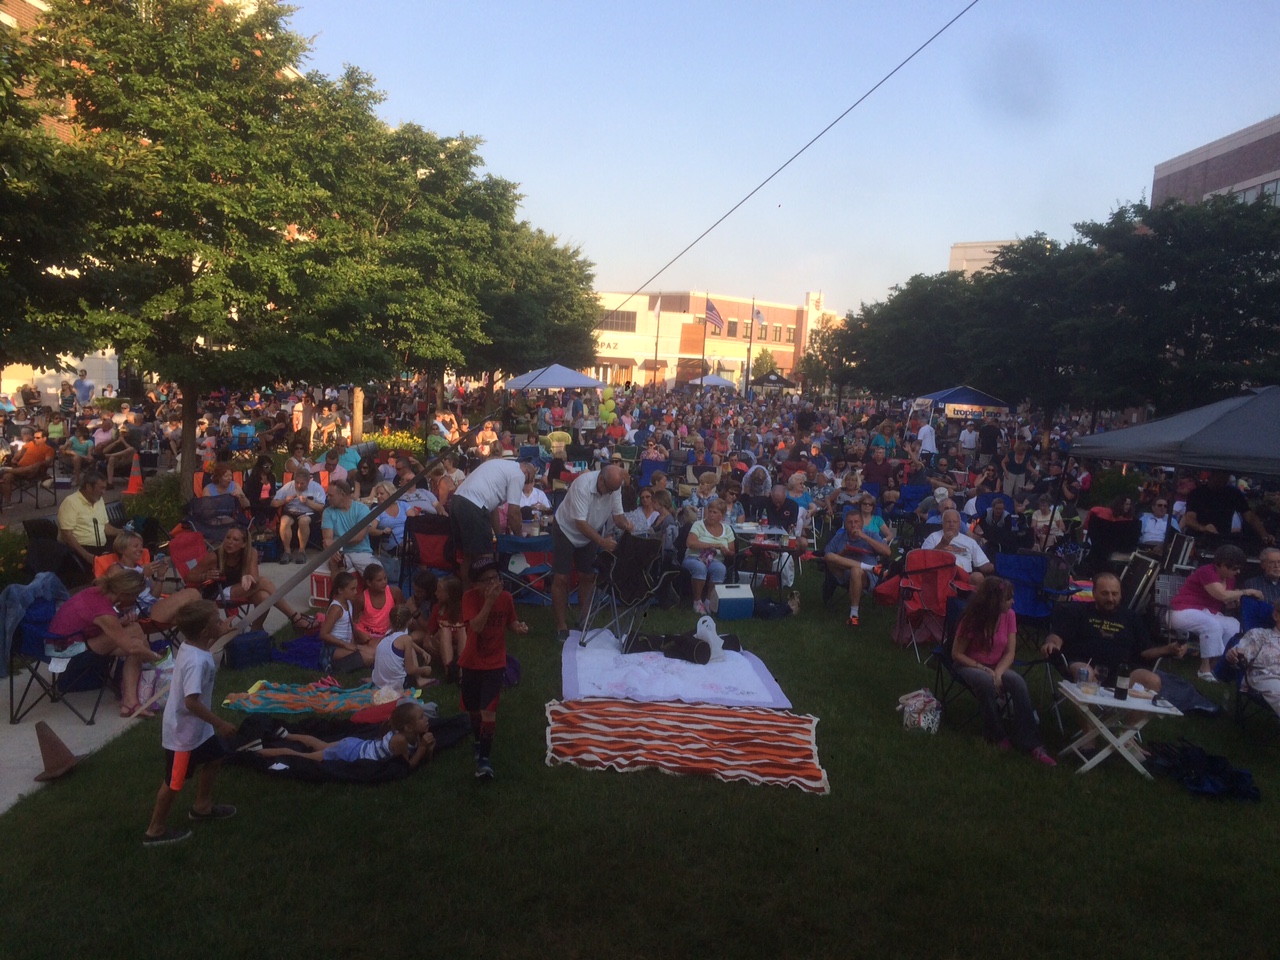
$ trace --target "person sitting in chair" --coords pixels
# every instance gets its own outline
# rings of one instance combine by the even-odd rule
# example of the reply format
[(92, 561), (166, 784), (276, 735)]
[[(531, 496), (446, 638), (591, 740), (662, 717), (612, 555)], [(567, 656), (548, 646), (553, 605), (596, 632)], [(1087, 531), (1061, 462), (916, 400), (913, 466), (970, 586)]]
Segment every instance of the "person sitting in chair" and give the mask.
[(933, 533), (925, 539), (921, 548), (941, 550), (953, 553), (956, 557), (956, 563), (964, 575), (961, 580), (977, 587), (981, 584), (985, 576), (994, 573), (994, 566), (976, 540), (961, 532), (961, 517), (956, 509), (946, 509), (942, 515), (942, 530)]
[[(279, 532), (282, 549), (280, 563), (290, 563), (291, 557), (299, 563), (306, 563), (305, 551), (310, 533), (312, 518), (325, 508), (326, 493), (307, 467), (297, 467), (291, 475), (291, 480), (280, 487), (271, 503), (281, 510)], [(295, 557), (290, 550), (295, 525), (298, 533), (298, 551)]]
[(1225, 659), (1233, 665), (1245, 667), (1248, 687), (1263, 697), (1274, 712), (1280, 715), (1280, 601), (1272, 602), (1272, 623), (1270, 627), (1256, 628), (1246, 632), (1238, 644), (1227, 652)]
[[(856, 628), (859, 624), (859, 607), (862, 594), (876, 586), (877, 580), (875, 570), (881, 559), (890, 556), (890, 548), (878, 533), (864, 527), (863, 511), (850, 509), (845, 516), (842, 529), (832, 536), (826, 547), (825, 558), (827, 569), (838, 583), (847, 586), (850, 604), (848, 625)], [(870, 498), (868, 505), (874, 509), (874, 500)]]
[(1280, 602), (1280, 548), (1268, 547), (1260, 552), (1259, 557), (1261, 568), (1260, 574), (1242, 583), (1243, 588), (1258, 590), (1266, 602), (1273, 603)]
[[(1118, 577), (1110, 573), (1101, 573), (1094, 579), (1092, 603), (1063, 603), (1055, 605), (1051, 629), (1041, 648), (1042, 656), (1049, 658), (1066, 679), (1076, 679), (1081, 669), (1086, 669), (1090, 682), (1102, 682), (1115, 677), (1121, 663), (1134, 666), (1166, 656), (1181, 658), (1187, 651), (1187, 644), (1173, 643), (1157, 647), (1150, 643), (1145, 624), (1141, 617), (1121, 605), (1121, 584)], [(1152, 669), (1131, 669), (1130, 682), (1142, 684), (1147, 690), (1160, 691), (1160, 678)]]

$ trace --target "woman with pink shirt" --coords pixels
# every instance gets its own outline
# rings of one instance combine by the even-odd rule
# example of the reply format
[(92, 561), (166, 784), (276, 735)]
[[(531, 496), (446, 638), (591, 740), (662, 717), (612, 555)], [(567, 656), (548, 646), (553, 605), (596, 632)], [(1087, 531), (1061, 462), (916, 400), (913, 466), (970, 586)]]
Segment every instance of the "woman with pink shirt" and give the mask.
[(1212, 563), (1200, 567), (1189, 576), (1170, 604), (1169, 625), (1174, 630), (1198, 635), (1201, 657), (1198, 678), (1206, 682), (1217, 682), (1213, 672), (1214, 662), (1223, 654), (1227, 642), (1241, 631), (1239, 620), (1224, 613), (1228, 607), (1239, 607), (1240, 597), (1247, 596), (1264, 599), (1261, 591), (1251, 589), (1235, 590), (1235, 579), (1244, 567), (1245, 555), (1239, 547), (1227, 543), (1215, 551)]
[[(1012, 668), (1017, 642), (1016, 616), (1013, 610), (1013, 587), (1008, 581), (992, 576), (984, 579), (969, 602), (957, 627), (952, 650), (952, 658), (962, 679), (979, 700), (982, 708), (985, 739), (1005, 751), (1015, 746), (1046, 766), (1056, 766), (1056, 762), (1043, 748), (1035, 714), (1024, 678)], [(997, 701), (1003, 695), (1012, 703), (1011, 735), (1005, 731)]]

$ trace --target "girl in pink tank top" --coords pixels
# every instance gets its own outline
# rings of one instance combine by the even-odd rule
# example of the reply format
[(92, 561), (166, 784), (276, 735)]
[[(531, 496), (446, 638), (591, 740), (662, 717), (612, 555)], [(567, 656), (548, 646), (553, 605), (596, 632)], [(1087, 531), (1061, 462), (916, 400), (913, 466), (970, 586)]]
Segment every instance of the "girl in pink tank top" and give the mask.
[(389, 632), (391, 611), (396, 604), (403, 603), (403, 597), (398, 588), (389, 586), (385, 570), (380, 565), (370, 564), (365, 568), (364, 577), (366, 588), (361, 597), (361, 608), (356, 625), (358, 629), (380, 640)]

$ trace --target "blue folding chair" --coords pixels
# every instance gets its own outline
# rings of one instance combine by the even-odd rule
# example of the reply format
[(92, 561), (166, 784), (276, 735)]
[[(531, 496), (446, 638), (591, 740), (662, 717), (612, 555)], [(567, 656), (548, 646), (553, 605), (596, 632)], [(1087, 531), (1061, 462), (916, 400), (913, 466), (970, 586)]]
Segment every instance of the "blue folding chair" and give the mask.
[(642, 460), (638, 484), (639, 489), (651, 485), (653, 473), (660, 471), (666, 473), (670, 473), (670, 461)]

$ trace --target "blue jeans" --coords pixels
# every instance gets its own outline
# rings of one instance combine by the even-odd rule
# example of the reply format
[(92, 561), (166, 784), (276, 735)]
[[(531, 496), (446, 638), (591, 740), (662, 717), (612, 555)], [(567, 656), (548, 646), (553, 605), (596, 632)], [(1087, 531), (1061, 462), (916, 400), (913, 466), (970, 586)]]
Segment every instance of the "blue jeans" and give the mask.
[(714, 583), (724, 583), (726, 572), (725, 564), (719, 560), (715, 560), (705, 563), (696, 556), (686, 555), (682, 565), (683, 569), (688, 572), (694, 580), (705, 581), (709, 579)]

